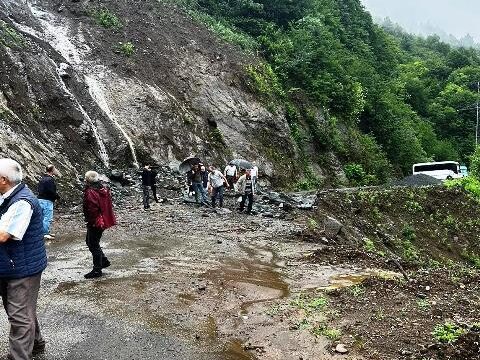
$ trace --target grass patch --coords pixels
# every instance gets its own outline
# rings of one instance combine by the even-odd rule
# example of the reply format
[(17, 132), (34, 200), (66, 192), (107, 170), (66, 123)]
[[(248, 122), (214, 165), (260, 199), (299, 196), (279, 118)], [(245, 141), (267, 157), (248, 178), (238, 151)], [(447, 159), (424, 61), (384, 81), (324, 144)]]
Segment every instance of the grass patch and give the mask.
[(448, 180), (444, 182), (444, 185), (448, 188), (453, 188), (457, 187), (462, 188), (468, 192), (478, 200), (480, 201), (480, 180), (477, 179), (472, 176), (468, 176), (468, 177), (452, 180)]
[(307, 298), (304, 294), (300, 294), (297, 298), (291, 301), (290, 305), (308, 312), (317, 311), (321, 311), (325, 309), (328, 303), (328, 299), (322, 295), (315, 297), (311, 298)]
[(430, 310), (431, 309), (431, 305), (429, 301), (426, 299), (419, 299), (417, 302), (417, 307), (418, 307), (420, 311), (426, 312)]
[(8, 26), (5, 22), (0, 20), (0, 44), (4, 46), (9, 48), (16, 47), (23, 47), (24, 45), (24, 40), (23, 36), (14, 29)]
[(315, 336), (324, 336), (328, 338), (330, 340), (335, 341), (339, 340), (342, 334), (341, 330), (333, 328), (330, 328), (324, 323), (321, 324), (312, 328), (311, 331)]
[(365, 238), (364, 240), (364, 244), (363, 246), (365, 250), (366, 251), (371, 253), (375, 253), (376, 252), (376, 248), (374, 243), (371, 239)]
[(450, 322), (445, 322), (444, 324), (440, 324), (435, 327), (432, 333), (433, 337), (438, 341), (444, 343), (451, 343), (456, 341), (461, 335), (465, 333), (465, 330), (454, 324)]
[(364, 286), (360, 285), (356, 285), (348, 288), (348, 291), (352, 296), (357, 298), (362, 296), (365, 294), (366, 290)]
[(121, 42), (118, 47), (119, 51), (124, 55), (128, 57), (131, 57), (135, 52), (135, 47), (131, 42), (127, 42), (123, 43)]
[(188, 13), (193, 19), (206, 25), (210, 30), (216, 34), (221, 38), (227, 42), (240, 46), (244, 50), (248, 52), (252, 52), (257, 49), (259, 45), (253, 38), (228, 24), (228, 22), (223, 20), (218, 20), (211, 16), (207, 14), (199, 12), (195, 10), (189, 10)]
[(480, 256), (476, 255), (475, 253), (464, 250), (463, 252), (462, 250), (461, 256), (477, 269), (480, 269)]
[(91, 15), (99, 25), (107, 29), (118, 29), (122, 27), (122, 25), (120, 21), (116, 15), (111, 11), (107, 8), (104, 8), (100, 9), (96, 9), (92, 11), (91, 10)]

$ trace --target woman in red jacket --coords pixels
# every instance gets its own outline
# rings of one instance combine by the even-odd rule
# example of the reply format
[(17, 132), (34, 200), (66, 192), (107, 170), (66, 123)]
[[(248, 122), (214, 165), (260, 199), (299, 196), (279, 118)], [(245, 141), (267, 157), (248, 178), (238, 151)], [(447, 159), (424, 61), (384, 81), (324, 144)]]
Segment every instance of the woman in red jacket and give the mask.
[(95, 278), (102, 276), (102, 269), (111, 265), (100, 246), (100, 240), (104, 230), (116, 224), (115, 214), (114, 216), (112, 201), (110, 192), (108, 188), (102, 185), (99, 178), (99, 174), (94, 171), (88, 171), (85, 175), (85, 183), (83, 209), (87, 226), (86, 243), (93, 257), (93, 270), (83, 276), (88, 279)]

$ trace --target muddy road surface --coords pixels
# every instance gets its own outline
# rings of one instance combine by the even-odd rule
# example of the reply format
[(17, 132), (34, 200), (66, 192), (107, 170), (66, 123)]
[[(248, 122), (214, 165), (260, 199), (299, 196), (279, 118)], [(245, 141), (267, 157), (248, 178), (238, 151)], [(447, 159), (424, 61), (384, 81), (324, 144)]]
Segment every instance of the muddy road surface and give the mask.
[[(273, 316), (279, 305), (292, 301), (302, 292), (329, 285), (329, 278), (355, 271), (350, 268), (322, 266), (305, 262), (301, 258), (315, 250), (315, 245), (299, 242), (294, 236), (302, 227), (302, 216), (290, 221), (233, 213), (221, 215), (177, 201), (168, 205), (155, 205), (151, 212), (145, 212), (138, 206), (117, 208), (118, 225), (104, 233), (102, 246), (112, 264), (99, 279), (87, 280), (82, 276), (91, 269), (91, 257), (84, 242), (85, 231), (82, 216), (78, 210), (57, 212), (54, 224), (56, 239), (48, 243), (49, 265), (43, 276), (39, 305), (39, 318), (47, 344), (46, 353), (35, 359), (175, 359), (204, 360), (275, 359), (339, 359), (347, 357), (333, 353), (334, 344), (323, 336), (315, 336), (294, 321), (295, 313), (284, 321)], [(7, 351), (8, 323), (2, 311), (1, 324), (3, 350)]]

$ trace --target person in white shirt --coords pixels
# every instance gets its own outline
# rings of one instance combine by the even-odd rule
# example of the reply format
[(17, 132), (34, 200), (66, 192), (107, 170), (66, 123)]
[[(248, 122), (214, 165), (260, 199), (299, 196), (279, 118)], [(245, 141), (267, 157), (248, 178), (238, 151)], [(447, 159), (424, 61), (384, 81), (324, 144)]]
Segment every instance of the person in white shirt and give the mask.
[(255, 188), (257, 187), (258, 175), (258, 168), (255, 163), (253, 163), (253, 167), (250, 170), (251, 177)]
[(23, 173), (20, 165), (15, 160), (3, 158), (0, 163), (0, 293), (5, 311), (10, 324), (9, 353), (6, 357), (7, 359), (26, 360), (45, 350), (45, 341), (41, 333), (37, 317), (37, 302), (42, 273), (47, 265), (47, 258), (44, 240), (43, 212), (38, 200), (27, 186), (22, 182)]
[(209, 182), (209, 189), (211, 193), (211, 205), (215, 209), (217, 197), (219, 201), (219, 207), (222, 208), (223, 206), (223, 197), (226, 183), (228, 187), (228, 182), (226, 177), (218, 170), (213, 165), (209, 167), (210, 172), (208, 176)]
[(231, 189), (235, 188), (234, 187), (235, 182), (237, 178), (238, 172), (237, 167), (231, 162), (225, 167), (224, 174), (227, 180), (228, 186)]

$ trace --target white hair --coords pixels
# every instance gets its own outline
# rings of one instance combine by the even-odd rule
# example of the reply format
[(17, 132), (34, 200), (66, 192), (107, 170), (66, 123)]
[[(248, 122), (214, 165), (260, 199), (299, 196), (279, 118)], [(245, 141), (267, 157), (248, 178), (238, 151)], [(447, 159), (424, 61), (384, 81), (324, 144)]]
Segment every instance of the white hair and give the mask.
[(18, 184), (22, 181), (23, 177), (23, 172), (21, 167), (19, 163), (13, 159), (7, 158), (0, 158), (0, 176), (8, 179), (11, 184)]
[(99, 174), (95, 171), (87, 171), (85, 174), (85, 181), (90, 183), (94, 183), (99, 181)]

